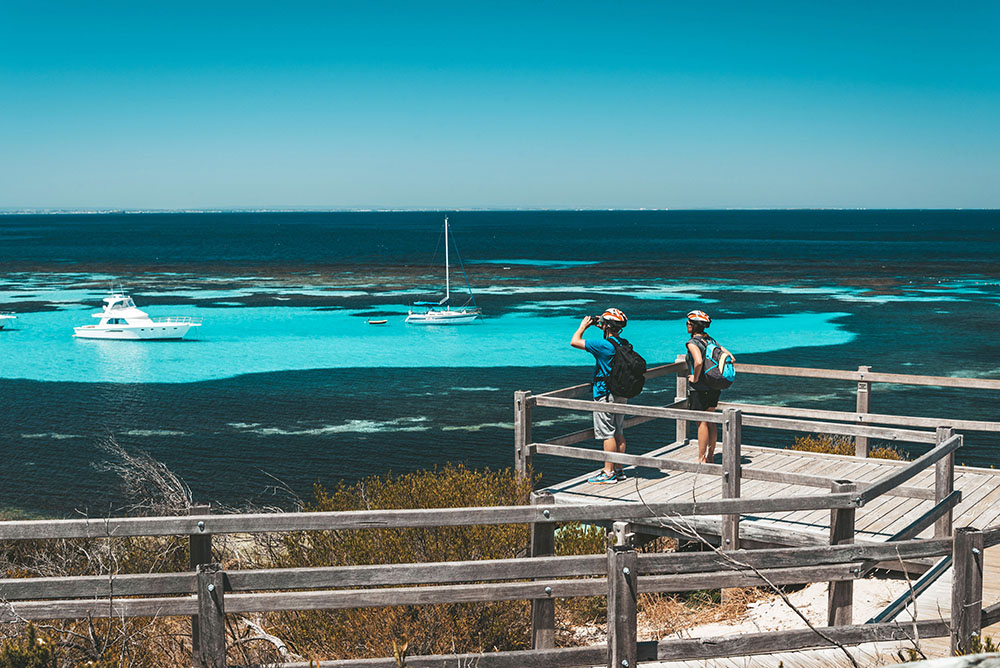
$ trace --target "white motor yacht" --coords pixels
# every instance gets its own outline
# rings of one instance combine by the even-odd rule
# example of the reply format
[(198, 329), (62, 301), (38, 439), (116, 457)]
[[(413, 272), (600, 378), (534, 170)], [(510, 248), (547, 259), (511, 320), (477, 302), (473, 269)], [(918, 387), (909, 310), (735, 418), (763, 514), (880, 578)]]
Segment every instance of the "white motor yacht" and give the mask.
[(201, 326), (201, 318), (181, 316), (150, 318), (148, 314), (136, 307), (131, 297), (122, 293), (114, 293), (103, 300), (105, 304), (102, 312), (93, 314), (93, 317), (101, 319), (98, 324), (74, 327), (75, 337), (82, 338), (122, 340), (172, 340), (182, 339), (188, 332), (191, 327)]
[(18, 317), (12, 312), (0, 312), (0, 330), (2, 330), (6, 324)]

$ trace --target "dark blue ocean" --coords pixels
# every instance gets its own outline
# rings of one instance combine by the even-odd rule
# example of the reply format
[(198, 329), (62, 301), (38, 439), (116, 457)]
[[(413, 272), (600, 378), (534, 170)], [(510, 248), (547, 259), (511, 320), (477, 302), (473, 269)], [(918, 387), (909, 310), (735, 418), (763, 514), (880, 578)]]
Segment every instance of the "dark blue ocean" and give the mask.
[[(519, 389), (541, 392), (590, 380), (591, 356), (568, 345), (580, 317), (614, 305), (629, 314), (626, 335), (651, 363), (666, 363), (684, 350), (684, 313), (698, 307), (715, 317), (711, 332), (743, 362), (842, 369), (871, 365), (875, 371), (1000, 379), (1000, 213), (989, 211), (739, 211), (591, 212), (448, 212), (469, 283), (486, 317), (465, 327), (422, 328), (402, 323), (410, 301), (440, 297), (443, 287), (442, 212), (117, 213), (0, 216), (0, 309), (19, 316), (0, 332), (0, 508), (54, 516), (113, 513), (125, 503), (114, 476), (99, 469), (107, 457), (100, 444), (111, 437), (128, 450), (149, 452), (188, 482), (198, 501), (234, 506), (248, 503), (289, 506), (319, 481), (329, 485), (387, 471), (404, 472), (457, 461), (472, 467), (506, 468), (512, 461), (512, 393)], [(205, 323), (182, 342), (116, 342), (73, 339), (73, 326), (90, 323), (112, 283), (121, 283), (150, 315), (194, 315)], [(875, 385), (873, 412), (1000, 421), (1000, 393)], [(853, 384), (742, 375), (726, 396), (728, 400), (853, 411)], [(969, 432), (958, 461), (983, 467), (1000, 463), (998, 436)], [(585, 428), (590, 418), (547, 409), (536, 411), (536, 439)], [(629, 451), (644, 451), (673, 439), (673, 425), (650, 423), (629, 432)], [(585, 463), (540, 458), (537, 463), (548, 482), (589, 469)], [(637, 401), (661, 405), (673, 400), (673, 378), (653, 382)], [(745, 442), (785, 446), (791, 436), (747, 429)], [(453, 266), (454, 289), (464, 291), (463, 273)], [(388, 319), (386, 326), (366, 325), (370, 318)]]

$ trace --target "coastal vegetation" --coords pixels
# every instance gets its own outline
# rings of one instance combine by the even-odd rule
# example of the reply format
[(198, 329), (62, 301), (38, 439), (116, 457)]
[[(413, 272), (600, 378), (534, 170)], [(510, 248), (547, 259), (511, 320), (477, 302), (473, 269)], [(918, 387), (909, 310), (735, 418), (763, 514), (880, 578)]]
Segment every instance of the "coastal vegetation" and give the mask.
[[(346, 610), (287, 612), (230, 617), (227, 646), (233, 663), (249, 666), (284, 661), (526, 649), (530, 643), (530, 603), (524, 600), (483, 603), (400, 606)], [(512, 558), (525, 555), (528, 548), (529, 525), (482, 526), (299, 532), (248, 536), (215, 537), (212, 558), (228, 569), (345, 566)], [(38, 625), (16, 624), (0, 626), (0, 668), (64, 668), (116, 666), (135, 668), (184, 664), (190, 660), (190, 621), (177, 618), (82, 620)], [(296, 503), (296, 510), (312, 512), (509, 505), (528, 503), (532, 484), (509, 471), (475, 470), (448, 463), (435, 469), (397, 475), (391, 473), (329, 487), (316, 483), (311, 499)], [(189, 571), (187, 539), (172, 537), (22, 541), (0, 545), (0, 573), (6, 578)], [(192, 506), (190, 489), (161, 463), (144, 453), (130, 453), (111, 441), (104, 446), (112, 459), (108, 467), (119, 475), (130, 498), (130, 516), (187, 514)], [(643, 594), (639, 601), (640, 625), (656, 637), (698, 624), (737, 617), (762, 594), (753, 589), (720, 600), (718, 589), (679, 595)], [(606, 608), (604, 596), (556, 600), (557, 644), (565, 646), (603, 642)], [(602, 554), (608, 545), (604, 527), (574, 523), (560, 526), (555, 535), (556, 555)], [(639, 548), (645, 551), (700, 549), (696, 541), (680, 545), (663, 537)]]
[[(820, 434), (797, 437), (791, 446), (791, 450), (850, 456), (855, 456), (855, 444), (853, 438), (839, 435)], [(910, 459), (907, 454), (895, 447), (882, 445), (870, 448), (868, 457), (872, 458), (902, 461), (906, 461)]]

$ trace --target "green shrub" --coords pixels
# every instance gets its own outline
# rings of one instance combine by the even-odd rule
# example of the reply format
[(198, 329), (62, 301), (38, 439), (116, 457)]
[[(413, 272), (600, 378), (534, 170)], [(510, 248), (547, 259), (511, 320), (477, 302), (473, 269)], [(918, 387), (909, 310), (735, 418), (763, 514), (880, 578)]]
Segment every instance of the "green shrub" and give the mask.
[[(288, 613), (272, 616), (274, 634), (286, 641), (297, 654), (312, 658), (349, 658), (392, 655), (393, 643), (407, 642), (410, 655), (526, 648), (529, 639), (530, 605), (524, 601), (485, 603), (400, 606), (367, 609)], [(524, 554), (528, 541), (527, 525), (500, 525), (287, 533), (273, 554), (272, 567), (302, 567), (408, 563), (513, 558)], [(314, 512), (389, 509), (511, 505), (527, 504), (530, 492), (530, 481), (517, 479), (511, 472), (473, 471), (462, 466), (447, 465), (440, 469), (395, 476), (371, 477), (350, 485), (342, 483), (331, 491), (317, 484), (313, 500), (304, 510)]]
[(0, 647), (0, 668), (58, 668), (57, 657), (51, 644), (38, 635), (34, 625), (29, 625), (22, 637), (4, 641)]
[[(824, 435), (812, 435), (796, 438), (791, 448), (792, 450), (841, 455), (854, 456), (855, 452), (854, 438), (838, 435)], [(869, 458), (908, 461), (908, 457), (896, 448), (889, 446), (880, 446), (869, 449)]]

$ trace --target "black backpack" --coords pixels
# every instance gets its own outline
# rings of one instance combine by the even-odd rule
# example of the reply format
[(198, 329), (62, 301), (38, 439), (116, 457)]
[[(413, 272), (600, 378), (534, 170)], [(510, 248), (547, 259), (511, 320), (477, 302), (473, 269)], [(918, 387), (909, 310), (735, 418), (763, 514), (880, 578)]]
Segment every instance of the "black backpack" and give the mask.
[(616, 397), (631, 398), (637, 396), (642, 390), (644, 385), (647, 366), (644, 358), (633, 350), (632, 346), (627, 340), (620, 338), (617, 342), (613, 336), (606, 339), (613, 344), (615, 351), (611, 364), (611, 370), (606, 380), (606, 385), (610, 393)]

